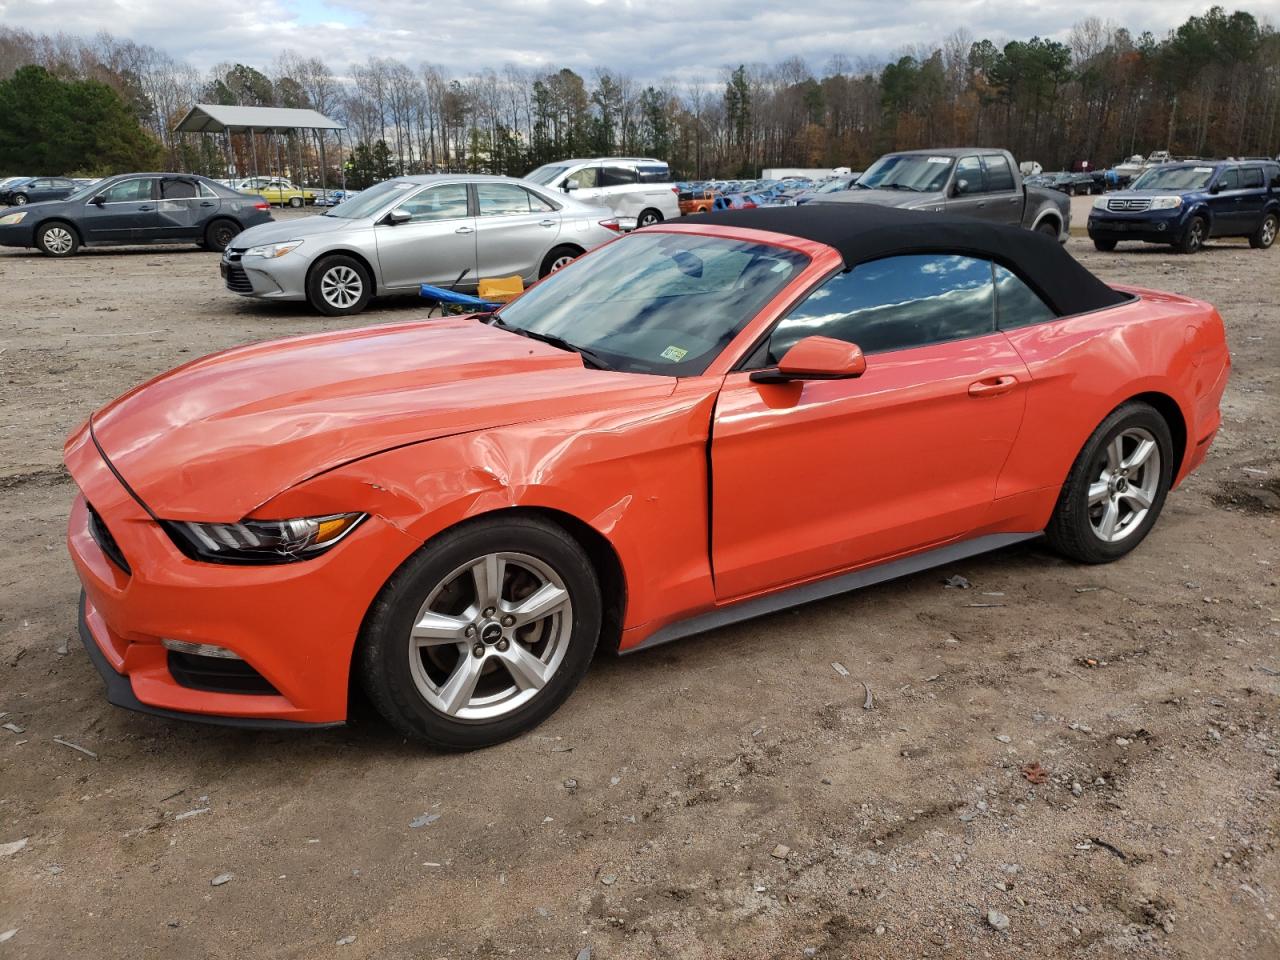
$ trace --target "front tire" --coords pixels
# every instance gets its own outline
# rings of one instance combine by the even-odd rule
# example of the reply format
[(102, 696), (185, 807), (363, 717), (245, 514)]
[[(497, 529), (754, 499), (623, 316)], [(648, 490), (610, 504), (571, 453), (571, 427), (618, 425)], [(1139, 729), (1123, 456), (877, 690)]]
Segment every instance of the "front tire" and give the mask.
[(307, 298), (312, 307), (321, 313), (330, 316), (341, 316), (359, 313), (367, 306), (372, 294), (372, 282), (368, 271), (363, 264), (351, 257), (343, 255), (336, 255), (321, 259), (312, 269), (307, 279)]
[(1177, 245), (1178, 251), (1184, 254), (1193, 254), (1202, 249), (1208, 233), (1208, 223), (1203, 217), (1197, 216), (1192, 218)]
[(497, 744), (534, 728), (559, 707), (581, 680), (594, 653), (602, 624), (602, 600), (596, 573), (582, 548), (560, 527), (532, 516), (473, 520), (436, 537), (410, 558), (388, 581), (373, 604), (361, 634), (357, 659), (361, 682), (377, 710), (402, 735), (442, 749), (471, 749)]
[(55, 222), (42, 225), (36, 230), (35, 241), (37, 248), (46, 255), (57, 258), (68, 257), (73, 255), (78, 251), (80, 242), (75, 230), (65, 222)]
[(1117, 246), (1117, 240), (1094, 238), (1093, 243), (1095, 249), (1101, 252), (1111, 252), (1115, 250)]
[(1158, 518), (1166, 499), (1174, 469), (1171, 434), (1167, 422), (1154, 408), (1143, 402), (1128, 402), (1109, 415), (1090, 437), (1071, 468), (1046, 531), (1049, 542), (1057, 551), (1079, 562), (1095, 564), (1113, 561), (1130, 552), (1144, 539)]
[(21, 193), (13, 195), (12, 202), (13, 205), (18, 206), (26, 205), (29, 201), (28, 196)]
[(1255, 249), (1269, 249), (1275, 242), (1280, 225), (1280, 217), (1275, 213), (1269, 213), (1264, 218), (1258, 229), (1249, 239), (1250, 246)]
[(1036, 232), (1044, 234), (1055, 240), (1060, 239), (1060, 232), (1059, 228), (1055, 222), (1051, 220), (1045, 220), (1036, 226)]

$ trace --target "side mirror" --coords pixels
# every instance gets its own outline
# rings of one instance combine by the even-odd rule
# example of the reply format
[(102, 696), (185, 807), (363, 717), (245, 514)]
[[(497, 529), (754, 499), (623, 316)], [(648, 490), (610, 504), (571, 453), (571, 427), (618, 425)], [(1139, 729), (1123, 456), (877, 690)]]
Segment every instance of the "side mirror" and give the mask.
[(953, 184), (952, 195), (957, 197), (963, 195), (968, 192), (970, 184), (967, 179), (959, 179)]
[(396, 225), (406, 223), (412, 220), (413, 214), (409, 211), (403, 208), (394, 208), (385, 216), (385, 222), (390, 225)]
[(859, 346), (840, 340), (819, 336), (811, 336), (801, 340), (787, 351), (776, 368), (754, 371), (750, 376), (751, 381), (762, 383), (782, 383), (794, 381), (849, 379), (861, 376), (866, 370), (865, 358)]
[(105, 197), (102, 195), (98, 195), (89, 200), (90, 204), (100, 207), (104, 206), (105, 202)]
[(1224, 184), (1220, 181), (1215, 183), (1209, 188), (1209, 194), (1214, 195), (1221, 193), (1224, 188)]
[(577, 181), (573, 180), (566, 180), (562, 188), (564, 192), (568, 193), (579, 189), (579, 185)]

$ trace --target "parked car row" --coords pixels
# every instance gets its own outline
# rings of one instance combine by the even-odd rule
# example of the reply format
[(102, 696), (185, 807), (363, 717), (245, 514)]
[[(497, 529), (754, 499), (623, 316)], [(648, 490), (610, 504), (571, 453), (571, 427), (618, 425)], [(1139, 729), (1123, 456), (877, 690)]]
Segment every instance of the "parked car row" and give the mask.
[(1083, 171), (1077, 172), (1061, 171), (1031, 175), (1024, 180), (1027, 185), (1059, 190), (1069, 196), (1102, 194), (1106, 192), (1107, 184), (1104, 171)]

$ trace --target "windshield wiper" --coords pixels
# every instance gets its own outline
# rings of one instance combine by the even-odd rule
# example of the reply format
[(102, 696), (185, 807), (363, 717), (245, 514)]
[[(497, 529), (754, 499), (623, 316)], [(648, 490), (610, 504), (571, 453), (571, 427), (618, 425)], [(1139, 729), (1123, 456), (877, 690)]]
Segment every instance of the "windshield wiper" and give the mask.
[(491, 320), (492, 324), (519, 335), (545, 343), (563, 350), (577, 353), (582, 356), (589, 366), (597, 369), (610, 370), (610, 365), (598, 355), (586, 348), (571, 343), (563, 338), (550, 334), (546, 334), (512, 326), (507, 324), (497, 315), (492, 315)]

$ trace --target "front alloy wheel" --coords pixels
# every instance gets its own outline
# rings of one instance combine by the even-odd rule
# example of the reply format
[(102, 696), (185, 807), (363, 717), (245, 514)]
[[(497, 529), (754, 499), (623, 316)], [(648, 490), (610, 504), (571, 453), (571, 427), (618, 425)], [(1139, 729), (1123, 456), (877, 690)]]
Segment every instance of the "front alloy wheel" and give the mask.
[(373, 294), (372, 282), (367, 269), (363, 264), (351, 257), (343, 255), (334, 255), (320, 260), (310, 271), (306, 286), (307, 299), (316, 310), (330, 316), (348, 315), (357, 313), (364, 309)]
[(601, 623), (601, 602), (595, 573), (580, 547), (562, 529), (539, 519), (520, 516), (501, 522), (478, 520), (446, 532), (430, 542), (392, 577), (375, 603), (361, 640), (363, 684), (380, 713), (404, 735), (446, 748), (464, 749), (497, 743), (530, 729), (553, 711), (578, 683), (594, 651)]

